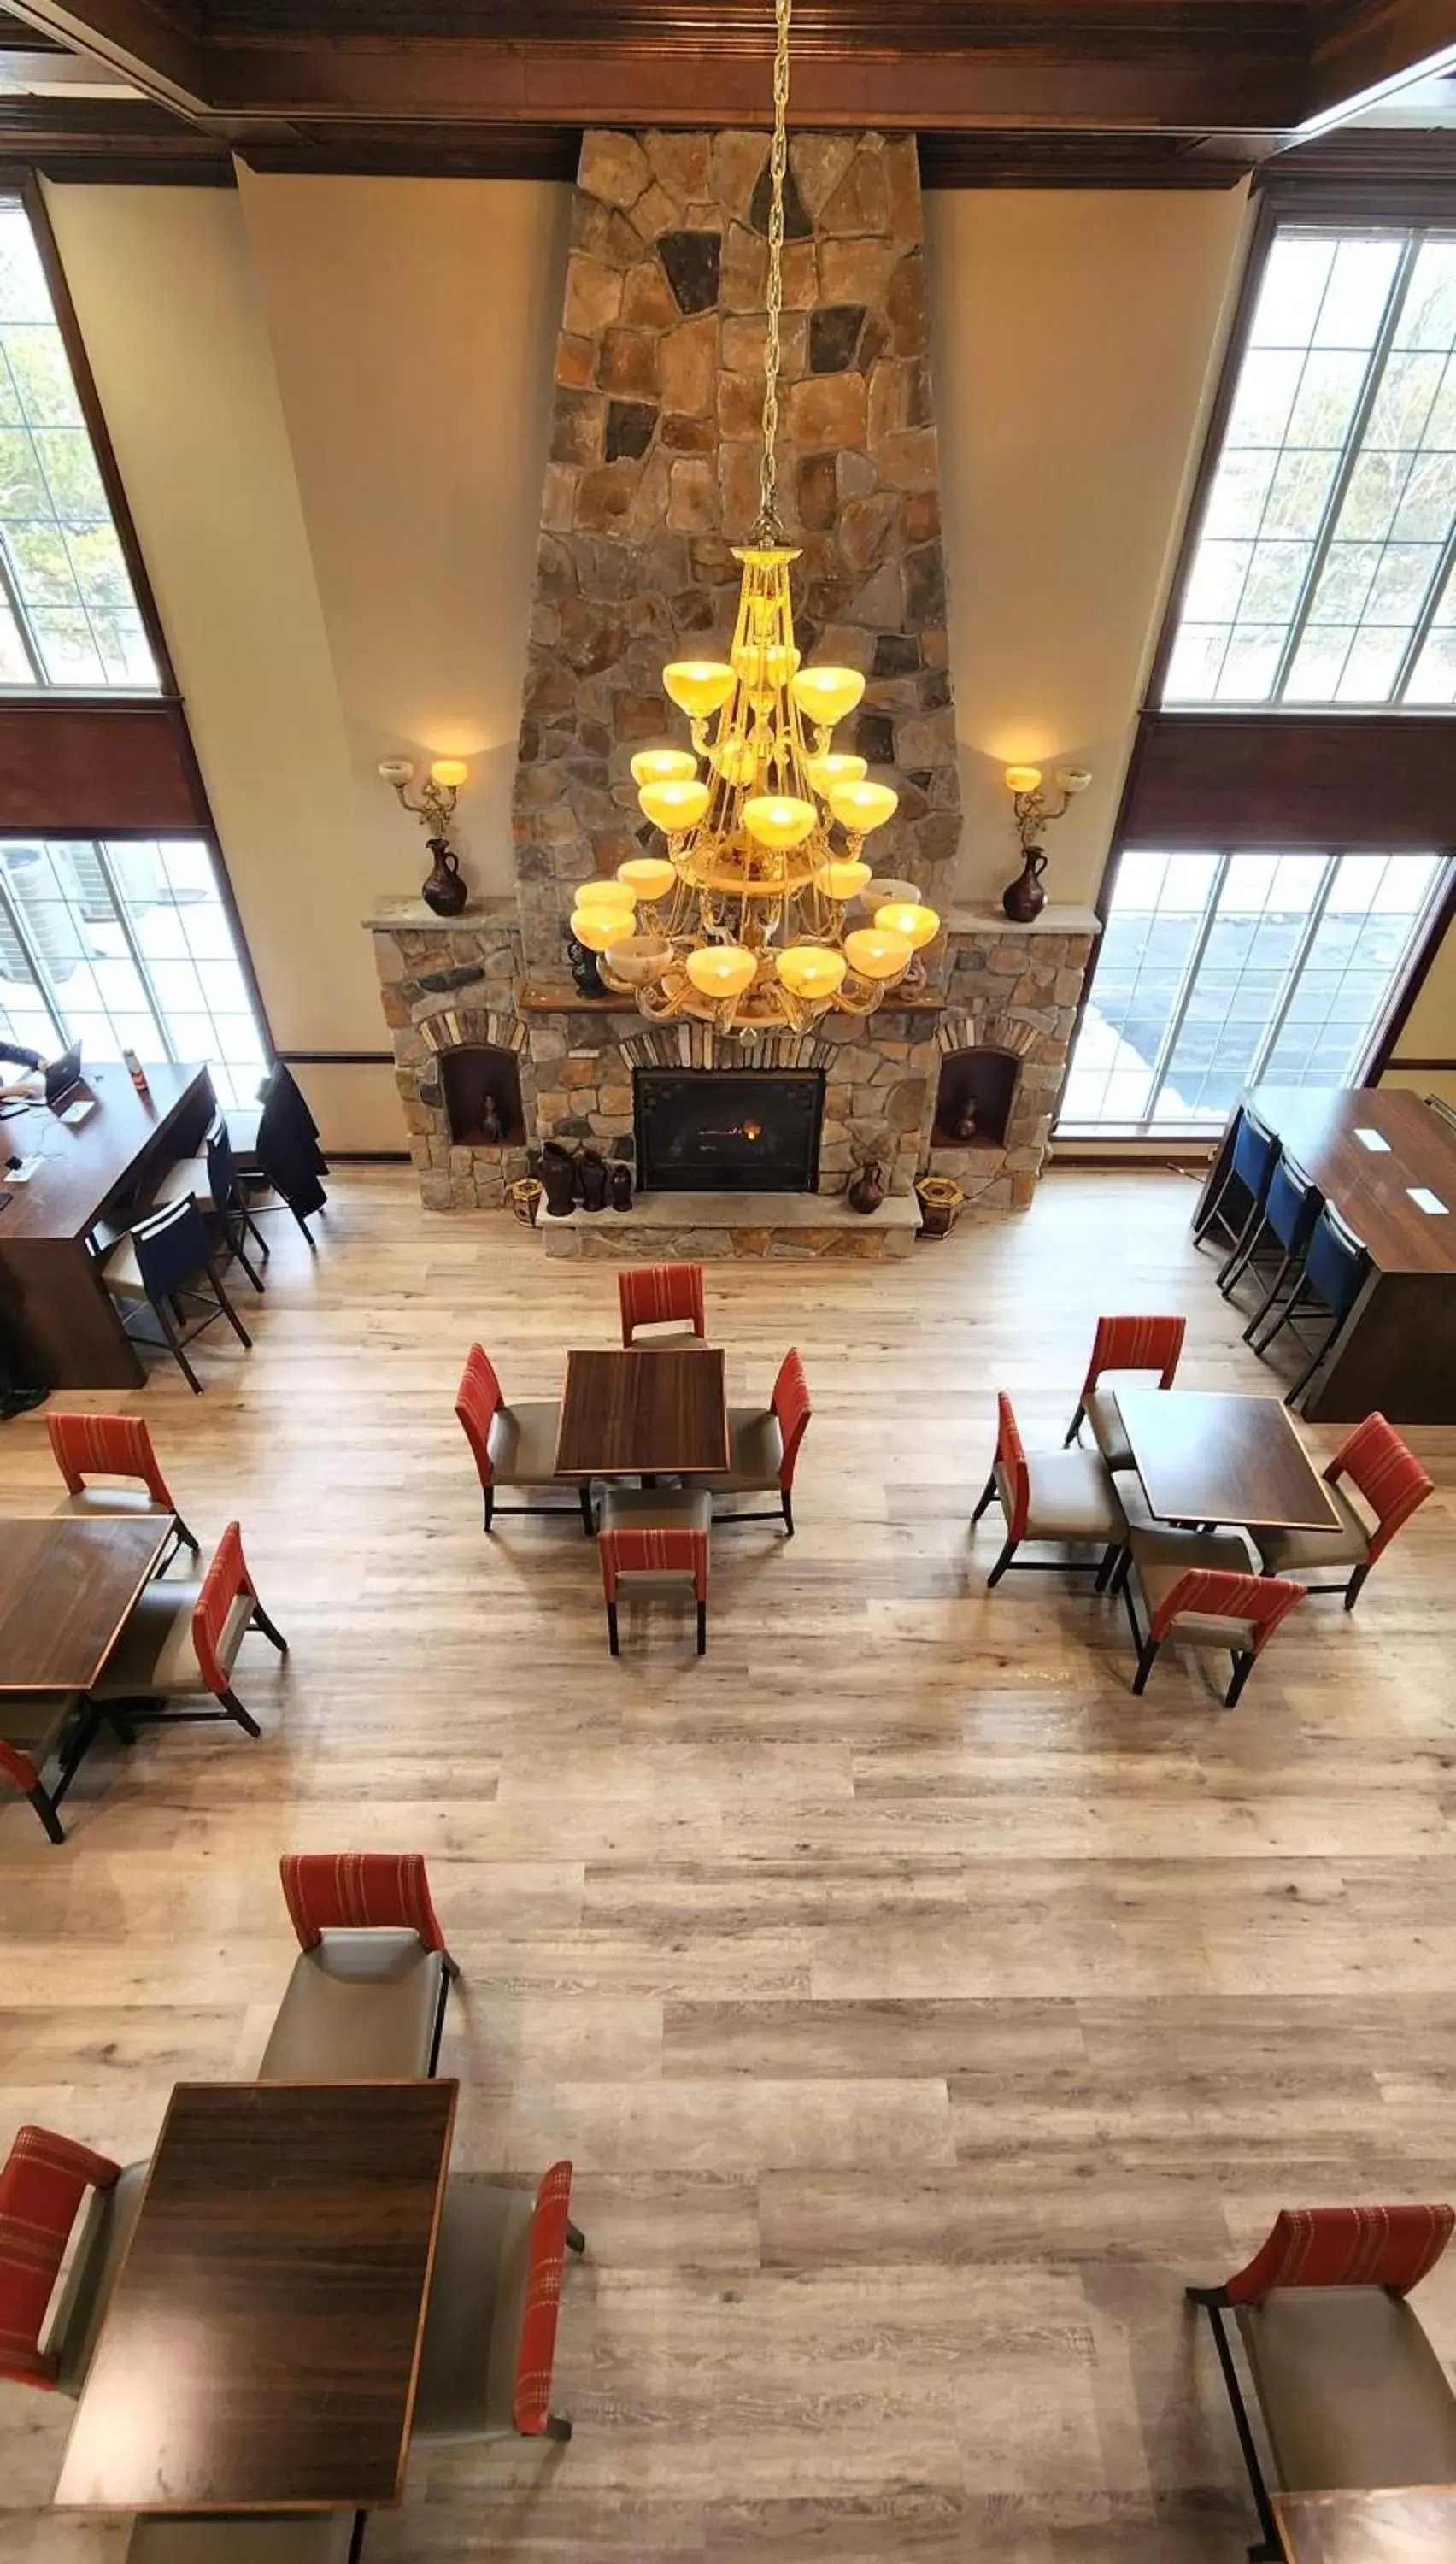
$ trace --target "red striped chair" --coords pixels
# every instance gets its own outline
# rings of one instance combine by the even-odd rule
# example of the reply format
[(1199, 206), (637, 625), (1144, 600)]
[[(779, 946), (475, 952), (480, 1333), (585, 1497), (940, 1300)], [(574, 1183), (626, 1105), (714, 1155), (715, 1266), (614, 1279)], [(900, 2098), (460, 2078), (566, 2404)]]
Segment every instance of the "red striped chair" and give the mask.
[[(1228, 1708), (1236, 1705), (1253, 1665), (1284, 1618), (1305, 1599), (1306, 1587), (1295, 1581), (1252, 1574), (1248, 1547), (1241, 1535), (1133, 1529), (1128, 1545), (1131, 1574), (1124, 1577), (1122, 1589), (1139, 1658), (1132, 1690), (1141, 1695), (1163, 1644), (1169, 1641), (1230, 1653), (1234, 1671), (1223, 1701)], [(1140, 1625), (1138, 1602), (1142, 1603), (1145, 1627)]]
[[(177, 1540), (197, 1555), (200, 1545), (181, 1518), (161, 1472), (145, 1420), (131, 1416), (50, 1412), (47, 1418), (51, 1446), (69, 1493), (54, 1509), (58, 1515), (92, 1518), (160, 1513), (173, 1517)], [(91, 1484), (98, 1477), (110, 1481), (124, 1479), (136, 1482), (127, 1486)]]
[[(135, 2216), (147, 2168), (143, 2162), (126, 2168), (63, 2135), (28, 2124), (18, 2131), (0, 2175), (0, 2378), (75, 2397), (81, 2392), (119, 2261)], [(85, 2202), (87, 2210), (71, 2270), (54, 2321), (47, 2326), (47, 2314), (76, 2220)]]
[(280, 1864), (283, 1893), (301, 1948), (263, 2059), (259, 2079), (287, 2081), (420, 2079), (436, 2072), (449, 1985), (461, 1972), (448, 1950), (431, 1898), (424, 1859), (419, 1853), (286, 1854)]
[(638, 1338), (683, 1349), (694, 1342), (706, 1342), (706, 1308), (703, 1266), (686, 1262), (622, 1270), (618, 1276), (623, 1345), (630, 1348)]
[[(473, 1451), (484, 1498), (484, 1526), (490, 1534), (497, 1512), (515, 1514), (558, 1514), (570, 1509), (562, 1504), (498, 1506), (497, 1487), (556, 1485), (555, 1460), (561, 1410), (557, 1400), (527, 1400), (507, 1405), (495, 1367), (479, 1344), (471, 1346), (458, 1389), (455, 1411)], [(589, 1536), (594, 1528), (589, 1486), (580, 1489), (580, 1509), (584, 1532)]]
[(618, 1601), (623, 1579), (639, 1594), (691, 1588), (696, 1603), (698, 1654), (706, 1653), (709, 1557), (712, 1499), (707, 1490), (641, 1490), (611, 1488), (604, 1494), (598, 1545), (601, 1560), (610, 1654), (619, 1655)]
[(793, 1537), (792, 1485), (798, 1450), (813, 1412), (802, 1363), (796, 1349), (790, 1349), (781, 1362), (767, 1409), (728, 1407), (730, 1462), (728, 1470), (702, 1481), (713, 1495), (775, 1491), (780, 1502), (771, 1511), (735, 1512), (714, 1515), (715, 1522), (739, 1523), (782, 1518), (787, 1537)]
[(573, 2425), (549, 2409), (565, 2251), (585, 2252), (585, 2237), (568, 2219), (572, 2166), (563, 2160), (546, 2172), (532, 2202), (527, 2195), (463, 2176), (447, 2182), (424, 2339), (414, 2423), (415, 2437), (431, 2442), (523, 2435), (569, 2441)]
[[(1377, 1410), (1351, 1432), (1324, 1472), (1342, 1520), (1339, 1532), (1264, 1530), (1254, 1535), (1266, 1575), (1303, 1575), (1344, 1568), (1350, 1571), (1345, 1583), (1308, 1585), (1310, 1593), (1344, 1595), (1346, 1611), (1352, 1610), (1371, 1568), (1407, 1520), (1434, 1491), (1434, 1483), (1398, 1433)], [(1375, 1518), (1369, 1526), (1341, 1483), (1348, 1477)]]
[(1229, 2308), (1243, 2345), (1274, 2463), (1276, 2492), (1361, 2490), (1385, 2484), (1445, 2483), (1456, 2475), (1456, 2394), (1406, 2297), (1441, 2257), (1456, 2223), (1452, 2207), (1399, 2206), (1282, 2211), (1259, 2253), (1221, 2286), (1188, 2288), (1187, 2299), (1207, 2311), (1264, 2537), (1248, 2554), (1274, 2564), (1284, 2553), (1225, 2327)]
[(1139, 1385), (1140, 1376), (1157, 1373), (1157, 1387), (1167, 1389), (1174, 1379), (1185, 1336), (1186, 1320), (1183, 1316), (1122, 1315), (1099, 1317), (1090, 1362), (1074, 1416), (1065, 1436), (1066, 1447), (1077, 1443), (1084, 1419), (1091, 1420), (1095, 1440), (1109, 1469), (1132, 1470), (1135, 1463), (1116, 1402), (1116, 1385), (1102, 1386), (1111, 1374), (1121, 1376), (1126, 1385)]
[[(993, 1589), (1007, 1570), (1040, 1570), (1050, 1565), (1095, 1572), (1098, 1592), (1106, 1589), (1123, 1549), (1129, 1527), (1111, 1475), (1100, 1454), (1078, 1448), (1027, 1456), (1009, 1395), (999, 1392), (996, 1450), (992, 1470), (971, 1517), (972, 1529), (993, 1500), (1000, 1500), (1007, 1536), (986, 1584)], [(1022, 1541), (1070, 1546), (1095, 1543), (1100, 1554), (1093, 1560), (1021, 1561), (1015, 1555)]]
[[(244, 1558), (239, 1524), (228, 1524), (202, 1583), (153, 1579), (143, 1590), (91, 1696), (97, 1703), (124, 1701), (141, 1705), (136, 1714), (190, 1724), (232, 1719), (256, 1738), (263, 1730), (232, 1689), (232, 1670), (245, 1634), (257, 1627), (285, 1655), (288, 1643), (260, 1603)], [(213, 1709), (180, 1710), (170, 1705), (181, 1699), (209, 1694), (221, 1705)]]
[[(28, 1798), (53, 1843), (66, 1840), (58, 1809), (96, 1733), (101, 1720), (78, 1693), (0, 1693), (0, 1780)], [(42, 1776), (53, 1754), (60, 1752), (58, 1776), (48, 1790)]]

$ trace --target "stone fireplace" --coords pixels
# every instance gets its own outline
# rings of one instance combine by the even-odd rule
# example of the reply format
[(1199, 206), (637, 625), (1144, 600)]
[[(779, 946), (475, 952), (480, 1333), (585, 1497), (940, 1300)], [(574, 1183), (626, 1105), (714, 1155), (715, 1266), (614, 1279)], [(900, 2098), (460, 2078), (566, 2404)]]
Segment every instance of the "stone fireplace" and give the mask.
[[(403, 902), (370, 920), (411, 1151), (427, 1208), (497, 1209), (546, 1140), (648, 1168), (649, 1187), (636, 1209), (541, 1222), (550, 1251), (604, 1255), (908, 1252), (916, 1223), (912, 1183), (926, 1170), (956, 1175), (973, 1207), (1011, 1209), (1031, 1199), (1097, 922), (1085, 912), (1049, 910), (1030, 928), (950, 904), (961, 814), (927, 329), (921, 202), (913, 136), (796, 134), (790, 143), (779, 475), (799, 640), (805, 655), (865, 672), (864, 703), (839, 736), (901, 792), (897, 817), (870, 842), (878, 871), (915, 881), (947, 924), (928, 954), (926, 986), (893, 995), (870, 1017), (827, 1015), (811, 1031), (742, 1042), (692, 1016), (653, 1026), (625, 999), (579, 995), (567, 971), (563, 941), (577, 883), (661, 842), (640, 815), (629, 764), (636, 748), (682, 737), (660, 683), (666, 659), (727, 650), (739, 580), (732, 553), (756, 512), (763, 355), (767, 137), (762, 132), (586, 134), (575, 196), (513, 806), (515, 894), (474, 901), (455, 921)], [(842, 1199), (855, 1167), (874, 1157), (890, 1196), (872, 1219), (857, 1218)]]

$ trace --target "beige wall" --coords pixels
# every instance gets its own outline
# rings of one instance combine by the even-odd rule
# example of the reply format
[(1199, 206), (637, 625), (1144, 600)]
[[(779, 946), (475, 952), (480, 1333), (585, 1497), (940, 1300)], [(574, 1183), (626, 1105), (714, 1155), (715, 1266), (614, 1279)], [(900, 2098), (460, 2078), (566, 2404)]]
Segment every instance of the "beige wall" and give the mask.
[(1091, 767), (1095, 783), (1048, 838), (1050, 896), (1080, 902), (1095, 897), (1108, 851), (1147, 659), (1154, 640), (1244, 249), (1245, 191), (1021, 191), (933, 192), (926, 198), (934, 359), (950, 594), (950, 634), (966, 820), (960, 879), (967, 898), (994, 896), (1020, 863), (1001, 771), (1008, 761)]
[(1420, 988), (1410, 1014), (1395, 1045), (1395, 1060), (1380, 1083), (1413, 1087), (1421, 1092), (1434, 1092), (1456, 1106), (1456, 1065), (1442, 1071), (1402, 1070), (1401, 1059), (1442, 1059), (1456, 1063), (1456, 926), (1447, 934)]

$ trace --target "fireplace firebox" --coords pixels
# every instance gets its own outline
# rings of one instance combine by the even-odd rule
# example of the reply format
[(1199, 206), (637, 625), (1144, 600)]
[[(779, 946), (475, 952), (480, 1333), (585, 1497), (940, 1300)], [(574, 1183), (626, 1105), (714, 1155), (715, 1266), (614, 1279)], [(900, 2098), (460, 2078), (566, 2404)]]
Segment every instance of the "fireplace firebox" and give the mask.
[(823, 1071), (727, 1070), (684, 1071), (640, 1068), (634, 1072), (634, 1126), (639, 1189), (645, 1190), (809, 1192), (816, 1188), (824, 1096)]

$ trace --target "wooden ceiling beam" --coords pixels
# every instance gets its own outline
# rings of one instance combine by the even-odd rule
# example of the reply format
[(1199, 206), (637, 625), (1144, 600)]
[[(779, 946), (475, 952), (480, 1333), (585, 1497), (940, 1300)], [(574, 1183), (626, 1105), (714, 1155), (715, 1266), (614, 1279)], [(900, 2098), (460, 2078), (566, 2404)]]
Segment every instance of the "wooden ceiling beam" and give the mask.
[(1317, 17), (1307, 105), (1301, 137), (1332, 130), (1368, 106), (1456, 65), (1456, 0), (1328, 0)]
[(118, 74), (150, 98), (184, 114), (206, 109), (208, 103), (208, 49), (172, 10), (152, 5), (152, 0), (6, 0), (6, 14), (76, 53), (86, 55)]

